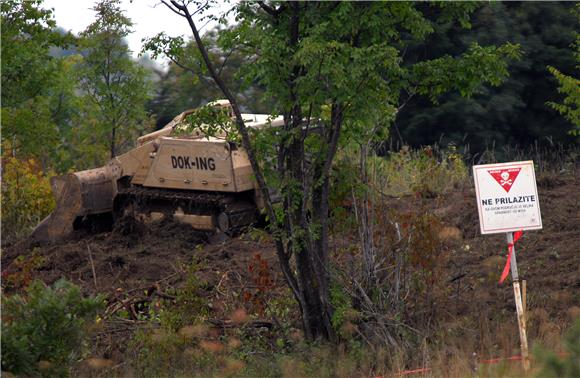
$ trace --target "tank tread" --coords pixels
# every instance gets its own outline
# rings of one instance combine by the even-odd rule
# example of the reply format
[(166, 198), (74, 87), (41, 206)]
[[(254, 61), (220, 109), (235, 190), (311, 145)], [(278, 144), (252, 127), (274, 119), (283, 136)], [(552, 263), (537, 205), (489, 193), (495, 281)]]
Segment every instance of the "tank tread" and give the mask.
[(127, 206), (134, 211), (145, 213), (154, 212), (174, 212), (179, 208), (187, 214), (215, 216), (216, 228), (229, 235), (234, 235), (257, 220), (257, 210), (255, 204), (247, 198), (247, 194), (237, 193), (204, 192), (172, 189), (153, 188), (137, 186), (132, 186), (120, 190), (115, 198), (114, 205), (114, 212), (118, 217), (124, 216)]
[(233, 203), (236, 199), (230, 194), (208, 192), (202, 192), (142, 187), (138, 186), (135, 186), (120, 190), (116, 199), (120, 204), (128, 201), (132, 201), (145, 207), (153, 201), (162, 201), (166, 203), (186, 206), (183, 210), (193, 213), (204, 213), (209, 211), (213, 212), (226, 210), (229, 204)]

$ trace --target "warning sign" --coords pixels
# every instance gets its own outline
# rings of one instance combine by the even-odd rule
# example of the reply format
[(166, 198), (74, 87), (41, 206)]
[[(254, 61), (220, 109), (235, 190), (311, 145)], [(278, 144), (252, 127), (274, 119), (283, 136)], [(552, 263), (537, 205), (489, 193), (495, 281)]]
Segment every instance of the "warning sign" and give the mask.
[(481, 233), (484, 234), (501, 233), (525, 230), (542, 229), (542, 224), (534, 170), (533, 161), (482, 165), (474, 166), (473, 170), (477, 199)]
[(521, 167), (516, 168), (504, 169), (497, 169), (488, 171), (506, 192), (510, 193), (509, 192), (521, 169)]

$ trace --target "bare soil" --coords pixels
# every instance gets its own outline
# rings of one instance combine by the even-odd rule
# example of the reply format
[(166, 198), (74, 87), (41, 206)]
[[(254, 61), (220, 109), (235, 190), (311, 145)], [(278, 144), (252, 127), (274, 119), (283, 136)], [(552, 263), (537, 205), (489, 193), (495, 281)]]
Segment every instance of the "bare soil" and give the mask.
[[(86, 294), (105, 293), (113, 291), (128, 291), (160, 285), (166, 287), (181, 284), (188, 266), (195, 261), (199, 266), (197, 273), (206, 284), (208, 291), (217, 284), (225, 272), (234, 271), (247, 277), (249, 265), (256, 253), (268, 261), (269, 265), (276, 268), (276, 261), (270, 241), (255, 242), (248, 235), (235, 238), (221, 237), (193, 230), (190, 226), (168, 219), (147, 224), (140, 223), (132, 218), (124, 218), (121, 222), (117, 223), (112, 231), (93, 235), (80, 231), (62, 242), (43, 245), (30, 246), (25, 243), (5, 248), (2, 254), (3, 276), (15, 273), (19, 269), (14, 262), (18, 256), (36, 254), (42, 256), (42, 262), (32, 273), (34, 277), (50, 284), (63, 277), (81, 286)], [(16, 288), (4, 287), (9, 291)]]
[[(18, 256), (36, 254), (42, 257), (41, 263), (32, 270), (31, 275), (49, 284), (64, 277), (81, 286), (86, 294), (106, 293), (110, 299), (120, 292), (126, 293), (153, 288), (161, 292), (183, 284), (188, 266), (195, 259), (200, 261), (198, 275), (205, 281), (207, 294), (228, 284), (233, 291), (241, 291), (253, 284), (249, 266), (258, 254), (266, 261), (276, 286), (283, 290), (284, 286), (270, 238), (262, 231), (224, 240), (193, 230), (188, 226), (168, 220), (146, 225), (128, 219), (116, 225), (113, 231), (94, 235), (79, 233), (64, 242), (33, 247), (23, 243), (7, 247), (2, 252), (2, 276), (6, 277), (23, 269), (14, 261)], [(509, 278), (502, 286), (497, 283), (505, 262), (507, 246), (504, 234), (480, 236), (474, 190), (467, 185), (447, 194), (430, 198), (411, 197), (392, 200), (392, 208), (428, 207), (447, 227), (459, 230), (447, 243), (449, 255), (443, 273), (448, 285), (448, 295), (437, 299), (438, 324), (449, 330), (460, 329), (461, 336), (481, 341), (492, 336), (482, 334), (481, 327), (470, 330), (468, 325), (481, 324), (503, 328), (513, 336), (505, 345), (517, 345), (516, 320), (512, 287)], [(539, 179), (539, 198), (544, 226), (543, 230), (526, 232), (516, 245), (520, 276), (527, 281), (527, 303), (529, 311), (529, 338), (545, 338), (551, 334), (558, 334), (580, 315), (580, 177), (557, 178)], [(223, 303), (214, 305), (216, 317), (222, 317)], [(2, 287), (8, 294), (20, 288), (7, 285), (5, 280)]]
[[(538, 181), (539, 199), (543, 222), (543, 230), (525, 232), (515, 246), (520, 278), (527, 281), (528, 307), (532, 310), (543, 309), (552, 320), (570, 321), (569, 309), (580, 305), (580, 210), (580, 177), (569, 177), (564, 180), (553, 178), (544, 178)], [(460, 229), (463, 235), (462, 248), (453, 249), (448, 268), (450, 278), (466, 275), (454, 282), (458, 291), (463, 293), (456, 305), (451, 308), (451, 314), (462, 315), (469, 313), (480, 316), (491, 316), (499, 312), (503, 312), (515, 321), (515, 307), (513, 297), (513, 289), (509, 278), (502, 285), (496, 284), (506, 261), (507, 249), (507, 242), (505, 234), (499, 234), (483, 236), (479, 234), (479, 228), (474, 189), (467, 189), (461, 192), (452, 193), (444, 201), (451, 208), (442, 214), (444, 220)]]

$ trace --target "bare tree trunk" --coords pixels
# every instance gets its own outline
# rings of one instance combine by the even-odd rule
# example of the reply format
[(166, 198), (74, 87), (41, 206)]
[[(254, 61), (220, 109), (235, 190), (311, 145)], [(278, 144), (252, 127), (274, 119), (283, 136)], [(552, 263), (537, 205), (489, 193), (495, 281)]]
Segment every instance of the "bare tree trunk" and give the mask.
[[(359, 223), (359, 235), (361, 240), (361, 244), (363, 257), (363, 277), (366, 288), (372, 287), (375, 280), (376, 254), (373, 236), (373, 219), (370, 213), (372, 204), (369, 199), (369, 192), (368, 188), (369, 182), (367, 165), (368, 149), (368, 144), (362, 144), (359, 153), (359, 169), (361, 173), (361, 181), (363, 185), (363, 194), (358, 206)], [(355, 207), (357, 202), (355, 198)]]
[(116, 155), (116, 128), (117, 127), (113, 126), (111, 132), (110, 151), (110, 158), (113, 159)]
[(314, 243), (313, 253), (315, 256), (315, 260), (312, 265), (315, 267), (317, 276), (320, 282), (320, 293), (322, 310), (321, 313), (323, 318), (324, 328), (329, 333), (328, 338), (332, 340), (336, 339), (331, 321), (333, 310), (330, 301), (330, 283), (329, 260), (329, 208), (328, 197), (330, 186), (330, 182), (329, 178), (324, 178), (320, 186), (313, 189), (313, 222), (319, 226), (319, 234)]
[[(282, 233), (278, 227), (275, 214), (267, 185), (251, 144), (250, 138), (236, 100), (216, 71), (213, 65), (193, 20), (185, 4), (181, 4), (174, 0), (170, 0), (171, 5), (163, 0), (164, 4), (187, 20), (194, 35), (195, 40), (210, 74), (231, 105), (236, 118), (236, 125), (241, 136), (243, 146), (246, 150), (260, 190), (265, 201), (265, 205), (268, 216), (271, 221), (270, 225), (273, 232), (278, 258), (284, 276), (300, 306), (303, 315), (305, 335), (310, 340), (320, 337), (328, 339), (328, 332), (323, 332), (320, 299), (318, 291), (319, 284), (316, 279), (310, 263), (309, 253), (302, 243), (292, 243), (293, 248), (285, 248)], [(290, 257), (294, 251), (295, 254), (298, 276), (295, 276), (290, 266)], [(304, 217), (298, 215), (297, 222), (292, 223), (305, 226)], [(294, 156), (299, 158), (304, 154), (297, 151), (295, 146)], [(295, 175), (302, 176), (301, 172), (297, 171)], [(301, 118), (297, 118), (298, 122), (301, 122)], [(292, 160), (296, 162), (301, 160)]]

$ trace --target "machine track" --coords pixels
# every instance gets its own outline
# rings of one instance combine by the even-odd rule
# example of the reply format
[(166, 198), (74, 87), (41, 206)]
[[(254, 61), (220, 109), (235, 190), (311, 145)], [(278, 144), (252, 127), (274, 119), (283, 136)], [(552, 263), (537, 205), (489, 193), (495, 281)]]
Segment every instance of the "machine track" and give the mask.
[(212, 217), (214, 225), (226, 234), (235, 234), (242, 228), (255, 222), (257, 218), (257, 209), (249, 193), (232, 193), (206, 192), (157, 188), (151, 188), (139, 186), (132, 186), (120, 190), (115, 198), (114, 205), (114, 213), (116, 217), (125, 215), (128, 210), (144, 214), (150, 214), (154, 212), (170, 215), (180, 210), (185, 214)]

